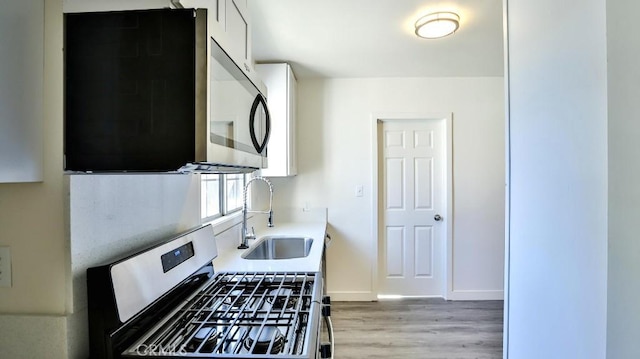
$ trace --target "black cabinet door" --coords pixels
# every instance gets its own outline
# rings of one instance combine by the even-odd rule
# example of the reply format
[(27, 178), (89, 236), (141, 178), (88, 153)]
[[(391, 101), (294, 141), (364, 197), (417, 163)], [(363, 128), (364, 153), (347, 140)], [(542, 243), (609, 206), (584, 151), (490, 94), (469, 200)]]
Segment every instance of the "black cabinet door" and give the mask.
[(160, 171), (175, 170), (188, 162), (195, 161), (195, 19), (193, 10), (179, 10), (161, 9), (156, 10), (95, 13), (65, 14), (64, 74), (65, 122), (64, 131), (65, 169), (77, 171)]

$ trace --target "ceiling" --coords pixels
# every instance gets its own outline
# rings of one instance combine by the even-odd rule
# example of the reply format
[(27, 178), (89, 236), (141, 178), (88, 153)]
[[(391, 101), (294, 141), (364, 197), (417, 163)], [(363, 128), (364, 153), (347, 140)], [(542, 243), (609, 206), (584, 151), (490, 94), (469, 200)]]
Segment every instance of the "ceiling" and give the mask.
[[(253, 55), (256, 62), (289, 62), (298, 78), (324, 77), (329, 78), (377, 77), (486, 77), (503, 76), (503, 27), (502, 0), (455, 0), (447, 2), (431, 0), (247, 0), (250, 11), (252, 27)], [(453, 11), (461, 15), (460, 27), (455, 34), (441, 39), (431, 40), (418, 38), (414, 33), (414, 23), (421, 16), (436, 11)]]

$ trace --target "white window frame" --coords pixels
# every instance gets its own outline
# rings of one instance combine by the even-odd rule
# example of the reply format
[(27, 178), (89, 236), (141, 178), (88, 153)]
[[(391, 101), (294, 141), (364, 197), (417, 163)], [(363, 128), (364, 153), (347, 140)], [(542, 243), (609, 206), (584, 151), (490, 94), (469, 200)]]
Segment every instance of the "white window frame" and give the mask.
[[(243, 191), (246, 185), (247, 181), (247, 174), (227, 174), (222, 176), (224, 183), (220, 195), (225, 197), (221, 204), (223, 208), (223, 216), (231, 214), (242, 210), (243, 205), (242, 200), (243, 202)], [(240, 195), (239, 205), (233, 208), (229, 208), (229, 202), (228, 197), (230, 188), (228, 188), (227, 176), (233, 176), (238, 175), (242, 176), (241, 178), (239, 192), (240, 190), (239, 196)]]
[[(201, 210), (203, 207), (203, 202), (207, 200), (207, 194), (204, 184), (207, 181), (211, 181), (214, 176), (219, 183), (217, 196), (219, 200), (218, 202), (219, 206), (218, 211), (215, 215), (210, 216), (206, 216), (203, 210), (201, 216), (202, 223), (209, 222), (220, 219), (241, 211), (243, 205), (230, 209), (227, 208), (227, 174), (201, 174), (201, 195), (200, 199), (201, 203)], [(241, 190), (243, 190), (248, 180), (248, 174), (243, 174)]]

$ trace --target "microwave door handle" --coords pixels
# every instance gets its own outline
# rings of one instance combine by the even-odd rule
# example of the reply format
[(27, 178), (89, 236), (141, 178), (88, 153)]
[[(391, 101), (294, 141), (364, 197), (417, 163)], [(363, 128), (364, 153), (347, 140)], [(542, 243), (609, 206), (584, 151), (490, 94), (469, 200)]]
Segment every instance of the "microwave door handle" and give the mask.
[[(270, 116), (265, 99), (261, 94), (257, 94), (257, 95), (253, 102), (249, 118), (250, 135), (254, 147), (259, 155), (263, 152), (267, 145), (269, 139), (270, 131)], [(260, 104), (264, 108), (265, 116), (265, 133), (262, 139), (262, 143), (259, 143), (256, 136), (255, 125), (255, 118), (257, 110)]]
[[(265, 131), (263, 143), (263, 150), (267, 146), (270, 136), (270, 129), (271, 125), (270, 120), (270, 115), (268, 107), (266, 101), (262, 95), (260, 95), (261, 98), (263, 103), (265, 115)], [(262, 151), (259, 152), (262, 153)]]

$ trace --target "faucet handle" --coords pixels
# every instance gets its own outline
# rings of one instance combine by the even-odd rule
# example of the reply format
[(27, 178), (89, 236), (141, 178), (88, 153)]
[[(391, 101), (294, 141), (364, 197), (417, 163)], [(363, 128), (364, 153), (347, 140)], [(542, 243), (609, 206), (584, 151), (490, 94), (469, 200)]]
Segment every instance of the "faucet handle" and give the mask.
[(250, 232), (248, 229), (246, 234), (245, 232), (245, 238), (248, 239), (254, 239), (256, 238), (255, 231), (254, 227), (252, 226)]

